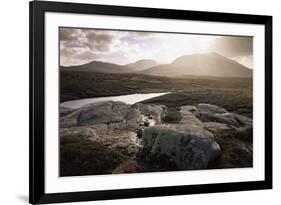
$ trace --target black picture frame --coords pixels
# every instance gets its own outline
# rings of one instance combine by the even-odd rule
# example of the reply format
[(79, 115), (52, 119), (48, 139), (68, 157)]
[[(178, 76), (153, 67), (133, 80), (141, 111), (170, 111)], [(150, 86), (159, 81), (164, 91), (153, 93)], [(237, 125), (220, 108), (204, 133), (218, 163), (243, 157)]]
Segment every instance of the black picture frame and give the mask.
[[(251, 190), (272, 189), (272, 16), (253, 15), (194, 11), (177, 10), (115, 6), (55, 2), (37, 1), (32, 1), (29, 8), (30, 14), (30, 31), (29, 35), (30, 49), (30, 106), (29, 110), (30, 120), (30, 138), (29, 149), (30, 153), (29, 178), (29, 203), (36, 204), (83, 201), (130, 198), (175, 195), (206, 193), (238, 191)], [(265, 134), (265, 180), (261, 181), (255, 181), (228, 183), (173, 186), (164, 187), (142, 188), (101, 191), (93, 191), (62, 193), (45, 193), (45, 187), (44, 138), (45, 100), (45, 92), (44, 67), (45, 63), (44, 54), (44, 38), (45, 32), (44, 21), (46, 12), (55, 12), (120, 16), (143, 17), (170, 19), (193, 20), (217, 22), (256, 24), (264, 25), (265, 29)]]

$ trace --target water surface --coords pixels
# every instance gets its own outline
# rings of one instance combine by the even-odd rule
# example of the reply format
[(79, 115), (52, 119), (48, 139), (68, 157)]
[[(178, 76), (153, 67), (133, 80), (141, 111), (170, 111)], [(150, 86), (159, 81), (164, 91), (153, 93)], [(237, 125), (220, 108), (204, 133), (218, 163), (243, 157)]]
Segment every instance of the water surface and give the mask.
[(64, 107), (76, 109), (88, 104), (96, 102), (105, 101), (120, 101), (129, 104), (133, 104), (139, 102), (156, 97), (167, 94), (169, 93), (167, 92), (163, 93), (158, 93), (140, 94), (134, 94), (117, 96), (101, 97), (92, 98), (82, 99), (78, 100), (66, 101), (60, 104), (60, 105)]

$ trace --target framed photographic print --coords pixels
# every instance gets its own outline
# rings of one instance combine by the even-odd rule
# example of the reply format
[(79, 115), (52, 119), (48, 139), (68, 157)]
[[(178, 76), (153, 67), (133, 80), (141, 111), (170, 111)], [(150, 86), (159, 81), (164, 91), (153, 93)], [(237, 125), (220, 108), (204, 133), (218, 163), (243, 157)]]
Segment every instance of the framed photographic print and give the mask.
[(144, 8), (68, 3), (32, 1), (30, 5), (30, 203), (35, 204), (129, 198), (265, 189), (272, 189), (272, 17), (269, 16)]

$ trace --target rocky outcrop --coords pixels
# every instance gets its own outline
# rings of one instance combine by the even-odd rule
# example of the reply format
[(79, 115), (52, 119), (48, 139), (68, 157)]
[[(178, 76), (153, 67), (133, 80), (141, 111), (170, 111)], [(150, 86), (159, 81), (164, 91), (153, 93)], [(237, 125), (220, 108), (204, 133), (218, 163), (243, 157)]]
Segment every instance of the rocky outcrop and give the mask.
[(197, 115), (198, 117), (199, 113), (198, 114), (196, 112), (195, 110), (195, 114), (191, 112), (193, 111), (189, 109), (187, 109), (187, 106), (183, 106), (183, 108), (182, 106), (180, 110), (181, 118), (181, 119), (179, 123), (186, 126), (193, 127), (198, 127), (202, 128), (203, 127), (203, 123), (196, 117), (196, 115), (196, 113)]
[(127, 121), (126, 122), (131, 124), (132, 126), (137, 127), (141, 117), (139, 110), (133, 109), (128, 105), (124, 103), (120, 102), (112, 102), (108, 101), (110, 102), (99, 102), (84, 106), (81, 110), (80, 113), (78, 121), (78, 125), (82, 126), (87, 125), (103, 124), (120, 123)]
[(74, 111), (67, 115), (63, 116), (60, 117), (60, 128), (67, 128), (74, 127), (78, 125), (78, 119), (80, 112), (80, 110), (75, 110), (77, 111)]
[(181, 109), (180, 109), (182, 113), (189, 112), (191, 112), (194, 116), (199, 117), (200, 117), (200, 113), (197, 107), (196, 106), (188, 105), (184, 105), (186, 106), (181, 106)]
[(63, 139), (72, 138), (78, 138), (82, 140), (95, 140), (99, 137), (98, 136), (95, 129), (92, 129), (94, 128), (83, 126), (85, 127), (80, 127), (62, 128), (60, 130), (60, 138), (65, 138)]
[(142, 147), (140, 139), (136, 135), (136, 133), (129, 131), (115, 131), (109, 126), (105, 124), (98, 125), (86, 126), (81, 126), (69, 128), (64, 128), (60, 129), (60, 137), (65, 139), (74, 137), (80, 140), (88, 140), (99, 143), (108, 148), (119, 152), (128, 157), (135, 158), (137, 153), (139, 152)]
[[(199, 104), (198, 107), (200, 114), (201, 121), (206, 122), (214, 122), (211, 124), (207, 124), (207, 126), (217, 126), (217, 128), (222, 127), (220, 128), (225, 128), (223, 125), (233, 128), (248, 127), (252, 127), (252, 119), (249, 118), (244, 116), (229, 112), (223, 108), (214, 105), (206, 104)], [(212, 124), (214, 123), (221, 123), (219, 124)]]
[[(143, 104), (141, 103), (130, 105), (120, 102), (105, 101), (89, 104), (76, 110), (60, 108), (60, 138), (65, 140), (74, 139), (92, 142), (101, 146), (109, 152), (122, 156), (119, 164), (112, 168), (110, 172), (117, 173), (126, 173), (159, 170), (186, 170), (225, 167), (251, 166), (252, 154), (252, 119), (244, 116), (229, 112), (225, 109), (217, 106), (208, 104), (186, 105), (172, 109), (162, 105)], [(231, 156), (236, 156), (245, 159), (243, 162), (231, 161)]]
[(198, 108), (201, 114), (206, 114), (204, 113), (213, 114), (217, 114), (226, 113), (227, 111), (225, 109), (215, 105), (200, 103), (202, 104), (198, 104)]
[(137, 103), (132, 106), (132, 108), (133, 108), (140, 111), (141, 114), (142, 112), (142, 115), (147, 116), (154, 119), (156, 124), (162, 123), (161, 122), (161, 116), (164, 111), (166, 108), (166, 106), (162, 105), (154, 105)]
[(75, 109), (65, 107), (61, 106), (59, 110), (60, 114), (60, 117), (62, 117), (69, 114), (75, 110)]
[(218, 131), (214, 134), (215, 138), (215, 140), (219, 143), (223, 150), (220, 157), (216, 160), (212, 161), (208, 166), (208, 168), (231, 168), (248, 167), (252, 167), (253, 165), (253, 158), (252, 141), (252, 136), (251, 129), (243, 129), (235, 130), (231, 129), (229, 130), (224, 130)]
[(214, 122), (205, 122), (204, 125), (204, 127), (210, 130), (210, 129), (213, 130), (211, 129), (218, 130), (227, 130), (232, 128), (226, 124), (222, 123)]
[[(124, 103), (120, 102), (115, 102), (108, 101), (104, 102), (98, 102), (86, 105), (79, 109), (67, 115), (60, 118), (60, 127), (64, 128), (76, 126), (82, 126), (102, 124), (115, 124), (117, 123), (124, 128), (128, 129), (133, 128), (131, 129), (137, 128), (141, 118), (140, 112), (137, 110), (132, 108), (128, 105)], [(123, 124), (126, 123), (126, 125)]]
[(219, 145), (214, 141), (212, 133), (206, 130), (201, 127), (193, 127), (181, 125), (172, 125), (168, 126), (162, 125), (164, 126), (157, 126), (146, 128), (144, 132), (144, 147), (143, 149), (146, 154), (146, 157), (153, 163), (161, 163), (161, 159), (166, 158), (170, 162), (176, 164), (177, 168), (183, 170), (195, 169), (199, 169), (206, 168), (209, 162), (215, 159), (219, 156), (221, 151)]

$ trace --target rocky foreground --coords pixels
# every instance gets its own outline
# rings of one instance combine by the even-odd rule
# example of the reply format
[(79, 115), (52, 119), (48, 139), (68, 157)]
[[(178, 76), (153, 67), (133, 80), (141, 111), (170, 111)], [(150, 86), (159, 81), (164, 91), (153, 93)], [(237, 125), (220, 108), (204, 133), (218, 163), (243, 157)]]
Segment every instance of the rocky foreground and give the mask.
[(252, 119), (244, 116), (229, 112), (223, 108), (209, 104), (199, 104), (195, 106), (187, 105), (175, 108), (169, 108), (163, 105), (141, 104), (128, 105), (121, 102), (106, 101), (90, 104), (76, 110), (60, 107), (60, 155), (61, 175), (64, 176), (143, 172), (221, 168), (251, 167), (253, 159), (252, 146)]

